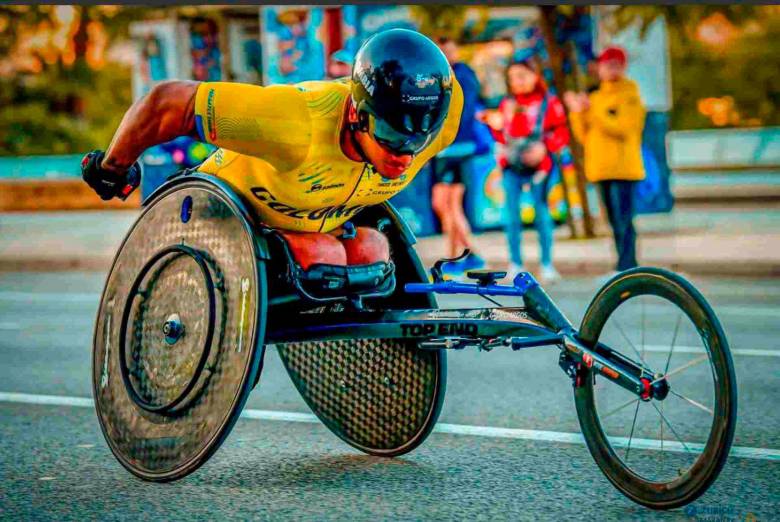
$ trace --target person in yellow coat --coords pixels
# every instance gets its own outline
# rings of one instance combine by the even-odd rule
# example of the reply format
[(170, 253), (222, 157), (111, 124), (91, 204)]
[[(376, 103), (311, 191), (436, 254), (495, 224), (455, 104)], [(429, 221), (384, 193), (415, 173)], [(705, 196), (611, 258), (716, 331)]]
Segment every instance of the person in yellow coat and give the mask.
[(641, 144), (645, 115), (637, 84), (626, 77), (627, 53), (619, 47), (608, 47), (597, 57), (597, 69), (600, 82), (599, 88), (590, 94), (565, 93), (564, 100), (568, 107), (571, 126), (576, 139), (583, 145), (586, 178), (590, 182), (598, 184), (613, 233), (618, 257), (617, 272), (636, 267), (636, 233), (633, 222), (634, 208), (634, 189), (636, 182), (643, 180), (645, 175), (641, 152)]

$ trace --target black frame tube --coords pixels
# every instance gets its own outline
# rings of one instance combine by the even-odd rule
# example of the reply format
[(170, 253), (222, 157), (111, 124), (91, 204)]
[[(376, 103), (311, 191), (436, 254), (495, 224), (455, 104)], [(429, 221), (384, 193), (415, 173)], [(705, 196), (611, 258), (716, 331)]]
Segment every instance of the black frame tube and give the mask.
[(410, 310), (364, 311), (324, 313), (273, 315), (274, 309), (269, 310), (269, 328), (266, 337), (268, 343), (279, 343), (313, 341), (328, 341), (359, 338), (400, 338), (425, 340), (446, 337), (468, 337), (479, 338), (548, 336), (552, 333), (546, 326), (532, 318), (524, 308), (487, 308), (481, 309), (446, 310), (434, 309)]
[(648, 384), (652, 378), (652, 372), (603, 344), (592, 349), (585, 346), (577, 339), (577, 332), (544, 291), (537, 287), (528, 301), (539, 309), (516, 307), (511, 308), (398, 310), (333, 312), (302, 314), (282, 313), (275, 317), (270, 309), (269, 326), (266, 339), (268, 343), (283, 343), (313, 341), (329, 341), (362, 338), (383, 339), (400, 338), (426, 341), (450, 338), (462, 339), (485, 339), (510, 338), (508, 345), (515, 350), (537, 346), (559, 346), (573, 362), (595, 370), (617, 384), (640, 397), (647, 398)]

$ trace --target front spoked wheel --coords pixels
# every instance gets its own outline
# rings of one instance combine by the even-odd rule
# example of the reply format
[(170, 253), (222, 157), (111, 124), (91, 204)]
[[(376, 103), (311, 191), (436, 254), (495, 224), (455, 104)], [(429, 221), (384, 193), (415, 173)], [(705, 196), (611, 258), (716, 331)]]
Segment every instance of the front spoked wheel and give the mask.
[(606, 346), (640, 365), (653, 375), (650, 385), (662, 385), (668, 391), (643, 399), (590, 370), (584, 369), (580, 386), (575, 389), (575, 401), (581, 428), (591, 454), (608, 479), (623, 493), (636, 502), (655, 509), (671, 509), (691, 502), (705, 492), (719, 474), (727, 458), (734, 434), (737, 405), (736, 380), (727, 341), (715, 314), (702, 295), (681, 276), (661, 269), (637, 268), (620, 274), (605, 285), (596, 296), (585, 314), (579, 335), (584, 344), (591, 347)]

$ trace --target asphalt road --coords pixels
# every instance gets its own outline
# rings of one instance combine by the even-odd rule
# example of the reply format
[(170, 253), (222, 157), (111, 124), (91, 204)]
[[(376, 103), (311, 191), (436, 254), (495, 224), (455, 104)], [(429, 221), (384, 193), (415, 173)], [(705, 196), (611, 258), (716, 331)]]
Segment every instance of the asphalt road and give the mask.
[[(778, 384), (780, 373), (780, 281), (694, 280), (719, 314), (733, 349), (739, 388), (739, 417), (733, 455), (713, 487), (690, 507), (667, 512), (652, 512), (625, 499), (603, 476), (583, 444), (552, 441), (545, 433), (579, 433), (569, 381), (557, 367), (557, 351), (545, 347), (521, 353), (464, 351), (450, 354), (447, 396), (439, 424), (454, 427), (453, 433), (436, 432), (412, 454), (389, 460), (366, 456), (345, 445), (318, 422), (241, 419), (217, 454), (196, 473), (172, 484), (148, 484), (133, 477), (114, 460), (102, 436), (92, 408), (72, 398), (91, 398), (90, 353), (94, 316), (103, 282), (103, 274), (73, 273), (0, 273), (0, 518), (9, 520), (132, 519), (396, 519), (613, 519), (714, 520), (777, 519), (780, 514), (780, 421)], [(286, 374), (274, 349), (269, 349), (261, 382), (246, 404), (248, 409), (309, 413)], [(577, 323), (599, 284), (595, 279), (568, 280), (548, 290), (573, 321)], [(647, 345), (660, 344), (670, 336), (663, 309), (647, 307)], [(10, 393), (58, 397), (52, 405), (28, 404)], [(529, 439), (507, 438), (499, 428), (535, 430)], [(478, 306), (476, 299), (462, 298), (441, 301), (445, 306)], [(463, 426), (481, 426), (480, 436), (463, 435)], [(686, 426), (695, 431), (696, 421)]]

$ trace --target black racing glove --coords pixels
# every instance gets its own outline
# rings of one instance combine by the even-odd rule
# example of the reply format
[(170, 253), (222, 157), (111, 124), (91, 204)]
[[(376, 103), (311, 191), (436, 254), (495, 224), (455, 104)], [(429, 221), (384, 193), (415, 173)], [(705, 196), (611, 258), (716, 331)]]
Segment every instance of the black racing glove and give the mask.
[(118, 173), (103, 169), (101, 165), (104, 155), (104, 151), (94, 150), (83, 157), (81, 164), (82, 176), (85, 182), (104, 200), (110, 200), (115, 197), (124, 200), (137, 188), (141, 180), (141, 169), (139, 163), (135, 162), (125, 173)]

